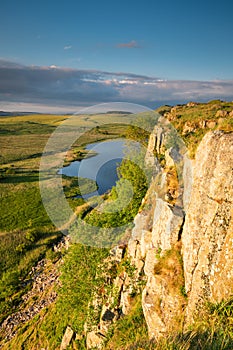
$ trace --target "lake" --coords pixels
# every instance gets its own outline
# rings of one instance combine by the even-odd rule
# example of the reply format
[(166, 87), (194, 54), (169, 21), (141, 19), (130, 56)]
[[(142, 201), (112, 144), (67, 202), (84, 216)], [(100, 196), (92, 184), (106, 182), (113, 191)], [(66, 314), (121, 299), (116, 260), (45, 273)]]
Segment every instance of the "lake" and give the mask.
[(88, 144), (85, 148), (93, 151), (97, 153), (95, 156), (78, 161), (74, 161), (68, 166), (64, 167), (60, 169), (59, 174), (63, 174), (67, 176), (76, 176), (90, 179), (95, 180), (98, 186), (98, 191), (90, 193), (86, 195), (82, 195), (83, 198), (87, 198), (91, 197), (95, 195), (100, 195), (105, 193), (111, 189), (115, 185), (118, 178), (117, 173), (117, 169), (124, 155), (123, 150), (124, 152), (125, 140), (110, 140), (112, 141), (107, 141), (90, 144)]

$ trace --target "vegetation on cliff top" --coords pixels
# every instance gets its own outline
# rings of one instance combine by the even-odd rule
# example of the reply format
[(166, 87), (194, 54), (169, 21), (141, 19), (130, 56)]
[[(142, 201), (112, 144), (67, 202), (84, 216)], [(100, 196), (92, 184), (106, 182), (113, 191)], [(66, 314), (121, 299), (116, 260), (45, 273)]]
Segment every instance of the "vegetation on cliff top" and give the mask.
[(211, 130), (222, 130), (228, 132), (233, 131), (233, 102), (226, 102), (219, 100), (214, 100), (207, 103), (199, 103), (193, 102), (183, 105), (178, 105), (174, 107), (166, 106), (162, 106), (156, 111), (168, 119), (176, 129), (188, 147), (191, 157), (194, 157), (196, 149), (201, 140), (206, 133)]

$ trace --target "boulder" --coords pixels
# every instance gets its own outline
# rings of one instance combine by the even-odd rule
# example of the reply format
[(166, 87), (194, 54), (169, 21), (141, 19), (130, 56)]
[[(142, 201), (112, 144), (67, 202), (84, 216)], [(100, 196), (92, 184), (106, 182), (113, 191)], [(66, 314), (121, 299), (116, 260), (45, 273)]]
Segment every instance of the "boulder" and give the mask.
[(182, 133), (182, 135), (185, 135), (189, 133), (194, 132), (196, 131), (197, 127), (193, 122), (187, 121), (184, 125)]
[(61, 342), (60, 350), (64, 350), (67, 349), (71, 342), (74, 336), (74, 332), (70, 326), (67, 326), (66, 330), (62, 339), (62, 344)]
[(215, 116), (218, 117), (226, 117), (228, 114), (228, 112), (223, 110), (219, 110), (217, 111)]
[(206, 127), (206, 120), (201, 120), (198, 125), (199, 125), (200, 128), (203, 129)]
[(87, 334), (86, 341), (86, 345), (87, 349), (102, 349), (103, 342), (105, 337), (101, 333), (95, 332), (94, 330), (88, 333)]
[(216, 126), (216, 122), (214, 121), (210, 121), (212, 120), (208, 121), (207, 122), (206, 124), (207, 128), (212, 129)]
[(199, 104), (195, 102), (190, 101), (192, 102), (188, 102), (187, 105), (187, 107), (193, 107)]

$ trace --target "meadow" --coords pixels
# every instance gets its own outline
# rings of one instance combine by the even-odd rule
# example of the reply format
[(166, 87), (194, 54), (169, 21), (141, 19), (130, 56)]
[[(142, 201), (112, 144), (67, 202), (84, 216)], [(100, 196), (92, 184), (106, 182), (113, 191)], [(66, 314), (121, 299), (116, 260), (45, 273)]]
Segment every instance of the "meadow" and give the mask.
[[(24, 287), (23, 282), (31, 269), (61, 237), (61, 233), (54, 227), (43, 206), (39, 188), (39, 172), (40, 158), (51, 133), (69, 116), (51, 115), (25, 115), (27, 116), (0, 117), (0, 195), (1, 199), (0, 206), (0, 306), (0, 321), (17, 308), (22, 294), (31, 286)], [(124, 136), (126, 128), (122, 122), (125, 116), (120, 116), (116, 123), (116, 114), (103, 115), (94, 115), (76, 116), (75, 127), (82, 129), (82, 139), (72, 146), (71, 158), (67, 162), (87, 156), (84, 149), (86, 143), (99, 141), (105, 139), (111, 139)], [(64, 192), (70, 205), (73, 209), (82, 204), (83, 199), (73, 199), (74, 195), (80, 194), (77, 178), (70, 178), (63, 176)], [(94, 181), (81, 178), (82, 193), (92, 192), (96, 185)], [(104, 124), (102, 128), (97, 126)]]

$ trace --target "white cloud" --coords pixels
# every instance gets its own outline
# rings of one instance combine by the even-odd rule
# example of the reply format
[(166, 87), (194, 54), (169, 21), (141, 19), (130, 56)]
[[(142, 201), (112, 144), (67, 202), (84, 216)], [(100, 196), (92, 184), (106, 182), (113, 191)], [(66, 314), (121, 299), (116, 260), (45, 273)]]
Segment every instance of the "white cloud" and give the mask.
[(119, 84), (127, 84), (131, 85), (138, 84), (138, 81), (136, 80), (119, 80)]
[(70, 45), (66, 45), (68, 46), (64, 46), (64, 50), (68, 50), (72, 48), (72, 46)]
[(190, 100), (202, 101), (219, 98), (229, 100), (233, 100), (233, 81), (200, 81), (164, 80), (153, 77), (143, 76), (127, 73), (114, 73), (92, 70), (81, 70), (59, 67), (55, 65), (39, 67), (37, 66), (21, 66), (6, 60), (0, 59), (0, 95), (1, 109), (5, 110), (4, 105), (9, 107), (9, 103), (14, 103), (18, 106), (19, 103), (31, 103), (35, 107), (40, 104), (48, 106), (52, 106), (61, 105), (66, 106), (69, 112), (69, 106), (89, 106), (93, 104), (118, 101), (136, 103), (148, 106), (153, 108), (161, 104), (169, 104), (184, 103)]

